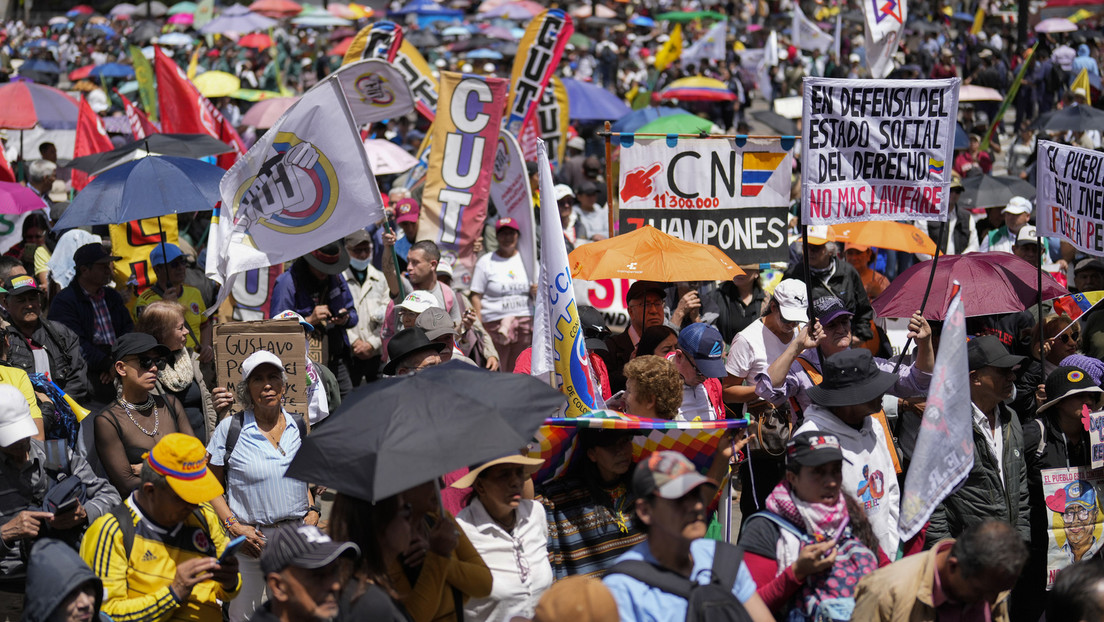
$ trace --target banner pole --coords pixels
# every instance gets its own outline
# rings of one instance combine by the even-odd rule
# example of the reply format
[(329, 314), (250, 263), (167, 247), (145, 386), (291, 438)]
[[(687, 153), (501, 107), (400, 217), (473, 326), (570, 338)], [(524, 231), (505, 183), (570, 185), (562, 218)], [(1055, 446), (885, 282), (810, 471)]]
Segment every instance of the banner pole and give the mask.
[(798, 139), (802, 137), (798, 136), (782, 135), (755, 135), (733, 134), (713, 134), (691, 133), (680, 133), (676, 134), (654, 133), (612, 132), (608, 129), (602, 131), (596, 132), (597, 136), (605, 137), (620, 136), (631, 136), (639, 138), (665, 138), (671, 136), (682, 138), (709, 139), (727, 139), (725, 140), (737, 139), (780, 140), (784, 138), (789, 138)]
[[(938, 257), (942, 254), (947, 241), (946, 238), (949, 233), (946, 220), (940, 222), (937, 243), (936, 253), (933, 255), (931, 268), (924, 295), (922, 299), (919, 311), (923, 315), (931, 290), (938, 263)], [(904, 357), (908, 351), (912, 343), (911, 337), (906, 340), (906, 343), (899, 355), (892, 373), (896, 374), (899, 370), (902, 364)]]
[(1041, 368), (1045, 369), (1043, 350), (1043, 345), (1045, 338), (1045, 329), (1043, 311), (1043, 297), (1042, 278), (1043, 274), (1042, 263), (1044, 248), (1042, 238), (1037, 235), (1036, 239), (1036, 243), (1039, 250), (1039, 256), (1037, 260), (1037, 288), (1038, 296), (1036, 304), (1037, 308), (1037, 322), (1039, 329), (1039, 353), (1038, 358)]
[(604, 126), (606, 179), (607, 195), (608, 230), (611, 238), (619, 234), (619, 217), (618, 219), (619, 206), (615, 206), (614, 200), (615, 196), (615, 187), (613, 177), (612, 152), (612, 140), (611, 125), (609, 121), (605, 121)]

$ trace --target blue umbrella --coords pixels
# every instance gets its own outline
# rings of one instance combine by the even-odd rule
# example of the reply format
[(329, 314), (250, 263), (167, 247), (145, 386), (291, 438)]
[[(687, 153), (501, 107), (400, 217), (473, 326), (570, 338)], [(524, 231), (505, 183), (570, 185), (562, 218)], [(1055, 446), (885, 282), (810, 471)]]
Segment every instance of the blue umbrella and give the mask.
[(965, 12), (957, 12), (952, 15), (952, 19), (960, 21), (972, 23), (975, 19), (975, 15), (970, 14)]
[(401, 15), (414, 14), (420, 16), (461, 17), (465, 14), (460, 10), (447, 8), (432, 0), (413, 0), (397, 11), (388, 11), (388, 15)]
[(477, 49), (467, 53), (465, 57), (472, 59), (501, 60), (505, 57), (500, 53), (491, 49), (481, 48), (482, 49)]
[(59, 47), (56, 41), (49, 39), (41, 38), (24, 44), (23, 49), (38, 49), (45, 48), (50, 49)]
[(967, 134), (961, 125), (956, 124), (955, 129), (954, 145), (953, 149), (957, 150), (962, 149), (967, 149), (969, 146), (969, 139)]
[(20, 72), (30, 71), (34, 72), (52, 74), (61, 74), (60, 68), (56, 62), (46, 59), (29, 59), (20, 66)]
[(90, 28), (102, 31), (108, 38), (114, 38), (117, 34), (113, 28), (112, 28), (107, 24), (100, 23), (91, 25)]
[(131, 78), (135, 77), (135, 72), (132, 66), (116, 63), (106, 63), (106, 64), (95, 66), (89, 73), (90, 76), (100, 78), (100, 77), (121, 78)]
[(631, 108), (623, 101), (611, 92), (599, 86), (569, 78), (563, 78), (562, 81), (567, 91), (569, 100), (569, 118), (582, 121), (593, 120), (599, 121), (620, 119), (631, 112)]
[(642, 27), (650, 28), (655, 26), (655, 22), (652, 18), (644, 16), (635, 16), (630, 22), (632, 25)]
[(99, 175), (79, 193), (56, 225), (59, 230), (98, 224), (118, 224), (145, 218), (211, 209), (220, 199), (219, 184), (225, 172), (222, 168), (193, 159), (168, 156), (151, 156), (123, 164)]
[(682, 114), (690, 114), (681, 108), (673, 107), (654, 107), (650, 106), (637, 110), (633, 111), (619, 119), (611, 125), (611, 131), (626, 133), (630, 133), (634, 132), (641, 127), (661, 117)]

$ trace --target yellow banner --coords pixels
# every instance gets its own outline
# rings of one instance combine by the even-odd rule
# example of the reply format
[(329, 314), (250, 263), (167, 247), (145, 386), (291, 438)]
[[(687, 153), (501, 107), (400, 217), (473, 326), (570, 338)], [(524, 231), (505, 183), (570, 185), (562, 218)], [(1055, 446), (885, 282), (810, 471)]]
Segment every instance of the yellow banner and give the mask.
[(113, 254), (122, 257), (114, 263), (114, 276), (119, 289), (123, 288), (132, 275), (136, 280), (139, 293), (157, 281), (148, 262), (150, 254), (161, 241), (174, 244), (178, 242), (178, 232), (177, 219), (175, 215), (160, 217), (160, 226), (156, 217), (117, 225), (110, 225), (110, 233)]

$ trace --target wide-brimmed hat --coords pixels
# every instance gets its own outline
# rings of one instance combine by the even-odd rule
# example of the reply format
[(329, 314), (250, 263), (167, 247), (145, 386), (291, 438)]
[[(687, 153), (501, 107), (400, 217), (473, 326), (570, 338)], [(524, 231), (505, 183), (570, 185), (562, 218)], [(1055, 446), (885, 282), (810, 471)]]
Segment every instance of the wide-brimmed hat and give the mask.
[(537, 471), (540, 466), (544, 464), (544, 460), (539, 458), (531, 458), (519, 454), (515, 454), (496, 459), (471, 467), (468, 473), (450, 485), (452, 488), (461, 489), (472, 487), (479, 475), (484, 471), (494, 466), (504, 464), (519, 465), (523, 467), (526, 474), (531, 475)]
[(1104, 392), (1093, 380), (1089, 374), (1080, 368), (1069, 366), (1057, 367), (1046, 377), (1045, 388), (1047, 401), (1038, 407), (1037, 413), (1042, 413), (1065, 398), (1078, 394), (1091, 393), (1099, 394)]
[(823, 361), (823, 382), (808, 388), (807, 392), (810, 399), (815, 403), (824, 407), (839, 407), (864, 404), (882, 396), (898, 382), (898, 375), (878, 369), (869, 350), (863, 349), (852, 349), (835, 354)]
[(196, 505), (206, 503), (224, 494), (224, 488), (212, 472), (208, 469), (205, 446), (195, 436), (179, 433), (172, 433), (162, 438), (145, 457), (147, 464), (156, 472), (165, 477), (172, 490), (185, 502)]
[(326, 245), (304, 256), (304, 258), (308, 265), (324, 274), (331, 275), (339, 274), (347, 268), (349, 264), (349, 256), (344, 245), (335, 242)]
[(445, 346), (441, 343), (430, 341), (423, 329), (418, 327), (413, 327), (399, 332), (392, 337), (387, 346), (388, 362), (381, 371), (387, 375), (394, 375), (400, 362), (409, 355), (424, 351), (432, 350), (440, 354)]

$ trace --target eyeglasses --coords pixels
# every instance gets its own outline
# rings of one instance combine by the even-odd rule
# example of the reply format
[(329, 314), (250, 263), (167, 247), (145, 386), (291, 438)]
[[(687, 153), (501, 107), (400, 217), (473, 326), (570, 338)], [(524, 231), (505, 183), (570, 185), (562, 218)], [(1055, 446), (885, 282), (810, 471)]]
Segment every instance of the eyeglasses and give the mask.
[(1068, 344), (1073, 345), (1077, 343), (1080, 337), (1080, 331), (1075, 333), (1062, 333), (1059, 337), (1064, 343)]
[(1084, 521), (1089, 519), (1092, 512), (1092, 510), (1085, 508), (1081, 508), (1079, 509), (1067, 509), (1062, 515), (1065, 522), (1071, 522), (1074, 520)]
[(664, 305), (664, 301), (651, 301), (653, 302), (637, 303), (629, 304), (628, 307), (633, 309), (642, 307), (646, 307), (648, 310), (654, 310), (663, 309)]
[(685, 359), (690, 365), (696, 374), (698, 382), (704, 382), (706, 378), (700, 370), (694, 361), (693, 356), (689, 354), (682, 350), (679, 351)]
[(530, 568), (521, 548), (521, 541), (515, 538), (514, 541), (514, 549), (515, 561), (519, 572), (520, 578), (523, 583), (527, 583), (530, 573)]
[(135, 360), (139, 369), (150, 369), (156, 366), (158, 369), (166, 367), (166, 359), (162, 357), (138, 356)]

